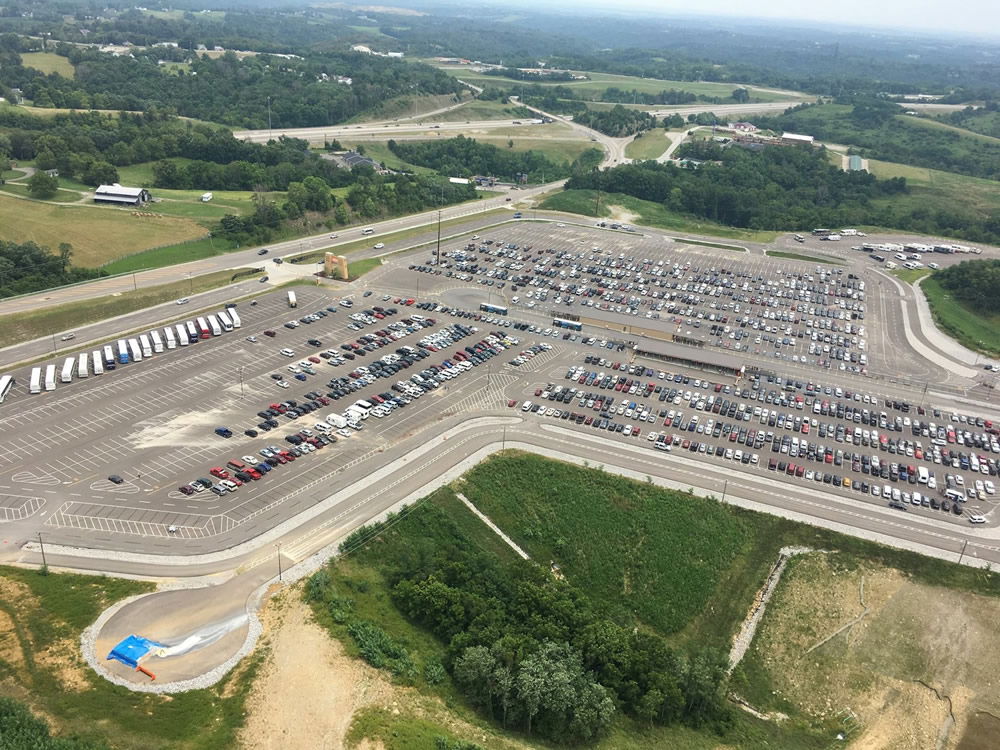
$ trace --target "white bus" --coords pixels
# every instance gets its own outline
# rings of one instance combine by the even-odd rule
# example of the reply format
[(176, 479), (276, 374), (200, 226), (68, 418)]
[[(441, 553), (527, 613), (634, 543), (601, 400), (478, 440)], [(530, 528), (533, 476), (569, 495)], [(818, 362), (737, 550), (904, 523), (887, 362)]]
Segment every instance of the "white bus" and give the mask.
[(213, 336), (219, 336), (223, 332), (218, 319), (215, 315), (209, 315), (207, 319), (211, 329)]
[(118, 364), (127, 364), (131, 361), (127, 341), (123, 339), (117, 342), (118, 352)]
[(102, 352), (99, 350), (95, 350), (92, 354), (92, 367), (94, 375), (100, 375), (104, 373), (104, 368)]
[(153, 345), (153, 351), (156, 353), (161, 353), (164, 351), (164, 347), (163, 342), (158, 331), (152, 330), (149, 335)]
[(41, 376), (42, 378), (42, 372), (41, 367), (34, 367), (31, 372), (29, 390), (30, 394), (36, 394), (41, 393), (42, 387)]
[(231, 308), (227, 311), (232, 323), (234, 328), (238, 329), (241, 328), (242, 324), (241, 320), (235, 308)]
[(46, 365), (45, 378), (45, 391), (54, 391), (56, 388), (56, 367), (54, 364)]
[(177, 342), (175, 338), (174, 331), (169, 325), (164, 328), (164, 335), (166, 347), (169, 350), (175, 349), (177, 346)]
[(212, 334), (204, 317), (198, 317), (196, 320), (200, 339), (205, 339), (210, 338)]
[(141, 334), (139, 337), (139, 342), (143, 357), (152, 357), (153, 351), (149, 337), (145, 334)]
[(185, 325), (188, 336), (188, 343), (194, 343), (198, 341), (200, 337), (200, 330), (196, 328), (195, 323), (191, 321), (187, 321)]
[(89, 364), (89, 358), (87, 353), (83, 352), (78, 355), (77, 373), (79, 378), (85, 378), (89, 376), (88, 366)]
[(225, 332), (229, 332), (233, 330), (234, 327), (230, 318), (226, 311), (220, 311), (215, 316)]
[(60, 381), (63, 383), (68, 383), (72, 382), (74, 372), (76, 364), (76, 359), (73, 357), (67, 357), (64, 361), (63, 368), (62, 366)]
[(128, 344), (132, 361), (139, 362), (143, 360), (143, 353), (136, 338), (132, 338), (128, 340)]
[(105, 365), (113, 365), (115, 362), (115, 358), (113, 348), (109, 345), (105, 345), (103, 348), (103, 353), (104, 361)]
[(290, 290), (287, 293), (288, 304), (290, 308), (297, 308), (297, 299), (294, 291)]
[(3, 403), (5, 399), (15, 382), (13, 376), (6, 375), (4, 376), (0, 376), (0, 403)]
[(190, 335), (184, 324), (176, 324), (174, 328), (176, 332), (177, 341), (180, 346), (187, 346), (190, 342)]

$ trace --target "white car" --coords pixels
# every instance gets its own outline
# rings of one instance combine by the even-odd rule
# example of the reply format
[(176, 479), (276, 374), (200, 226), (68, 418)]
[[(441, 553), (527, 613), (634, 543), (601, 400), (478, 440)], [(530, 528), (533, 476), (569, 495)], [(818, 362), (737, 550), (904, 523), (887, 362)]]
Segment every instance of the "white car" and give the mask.
[(294, 355), (294, 351), (290, 349), (286, 348), (279, 350), (280, 354), (287, 357), (293, 357)]
[(245, 455), (240, 458), (243, 462), (254, 466), (260, 462), (254, 457), (249, 455)]
[(973, 524), (985, 524), (986, 520), (984, 516), (980, 515), (970, 515), (968, 518), (969, 522)]
[(278, 380), (280, 381), (276, 381), (276, 385), (281, 388), (285, 389), (289, 388), (289, 383), (283, 380)]
[(251, 343), (256, 343), (258, 340), (256, 336), (249, 336), (245, 338), (247, 339), (246, 340)]
[(175, 301), (177, 305), (181, 305), (189, 303), (189, 298), (181, 298)]
[(381, 249), (385, 247), (384, 243), (380, 242), (374, 245), (374, 249)]

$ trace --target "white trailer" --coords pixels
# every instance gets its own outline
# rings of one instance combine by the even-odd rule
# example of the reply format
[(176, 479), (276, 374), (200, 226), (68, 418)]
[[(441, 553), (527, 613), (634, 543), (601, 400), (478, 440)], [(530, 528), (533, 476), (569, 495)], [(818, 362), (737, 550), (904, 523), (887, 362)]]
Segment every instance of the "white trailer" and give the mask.
[(207, 319), (210, 326), (211, 330), (213, 336), (219, 336), (223, 332), (218, 319), (215, 315), (209, 315)]
[(290, 308), (297, 308), (297, 299), (294, 291), (290, 290), (287, 293), (288, 303)]
[(88, 366), (89, 364), (89, 358), (87, 353), (83, 352), (78, 355), (77, 370), (77, 374), (79, 378), (85, 378), (89, 376)]
[(164, 335), (166, 347), (169, 350), (175, 349), (177, 347), (177, 343), (174, 332), (174, 329), (167, 325), (164, 329)]
[(30, 378), (29, 391), (32, 394), (37, 394), (42, 392), (42, 372), (41, 367), (36, 367), (32, 369)]
[(231, 308), (227, 311), (232, 323), (234, 328), (237, 329), (241, 328), (242, 324), (241, 320), (235, 308)]
[(68, 383), (72, 382), (74, 372), (76, 365), (76, 359), (73, 357), (67, 357), (64, 361), (61, 373), (60, 381), (63, 383)]
[(344, 416), (337, 414), (331, 414), (326, 417), (326, 422), (335, 428), (341, 428), (346, 427), (348, 421)]
[(149, 337), (146, 333), (139, 336), (139, 343), (141, 347), (143, 357), (152, 357), (153, 351)]
[(164, 350), (164, 345), (159, 333), (157, 330), (152, 330), (149, 335), (152, 342), (153, 348), (154, 353), (162, 353)]
[(92, 367), (94, 375), (100, 375), (104, 373), (104, 367), (103, 354), (101, 350), (95, 350), (92, 354), (91, 358), (92, 360)]
[(139, 340), (132, 338), (128, 340), (128, 345), (131, 355), (132, 362), (140, 362), (143, 358), (143, 351), (141, 350)]
[(56, 367), (54, 364), (46, 365), (45, 376), (45, 391), (54, 391), (56, 388)]
[(190, 342), (190, 334), (184, 324), (176, 324), (174, 328), (176, 332), (177, 341), (180, 346), (188, 346)]

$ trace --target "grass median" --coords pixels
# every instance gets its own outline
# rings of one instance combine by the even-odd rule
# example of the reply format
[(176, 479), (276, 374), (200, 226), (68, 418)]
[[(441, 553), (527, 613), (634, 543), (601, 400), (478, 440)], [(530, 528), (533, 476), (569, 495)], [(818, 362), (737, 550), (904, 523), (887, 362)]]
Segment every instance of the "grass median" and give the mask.
[(792, 252), (778, 251), (767, 251), (766, 256), (771, 257), (834, 265), (846, 265), (842, 260), (830, 256), (818, 255), (806, 255)]
[[(196, 294), (225, 286), (234, 282), (233, 276), (241, 270), (229, 270), (202, 275), (186, 280), (128, 292), (21, 313), (14, 313), (4, 316), (2, 330), (0, 334), (0, 348), (47, 336), (172, 301), (182, 297)], [(261, 274), (246, 274), (235, 280), (242, 281), (257, 277)]]
[(1000, 315), (990, 315), (974, 310), (953, 297), (951, 293), (940, 285), (934, 277), (930, 276), (924, 279), (919, 285), (926, 298), (936, 323), (942, 330), (968, 348), (995, 356), (1000, 355)]

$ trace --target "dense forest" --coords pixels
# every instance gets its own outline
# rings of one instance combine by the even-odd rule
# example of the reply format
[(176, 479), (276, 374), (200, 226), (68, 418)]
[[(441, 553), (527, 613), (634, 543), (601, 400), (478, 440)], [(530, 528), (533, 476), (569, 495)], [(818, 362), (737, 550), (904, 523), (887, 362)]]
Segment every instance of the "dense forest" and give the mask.
[(48, 247), (40, 246), (31, 241), (21, 244), (0, 239), (0, 298), (29, 293), (58, 286), (92, 279), (103, 275), (101, 270), (73, 267), (71, 263), (73, 248), (69, 243), (61, 243), (55, 255)]
[(965, 261), (942, 269), (935, 273), (934, 278), (940, 286), (946, 289), (965, 304), (979, 311), (991, 314), (1000, 313), (1000, 259)]
[(994, 100), (985, 101), (984, 106), (974, 107), (970, 106), (940, 117), (941, 121), (985, 135), (1000, 139), (1000, 101)]
[[(614, 614), (600, 610), (583, 591), (552, 575), (549, 570), (527, 560), (505, 562), (467, 541), (452, 516), (431, 502), (406, 511), (406, 543), (392, 544), (376, 539), (364, 554), (369, 562), (376, 560), (391, 592), (391, 602), (406, 618), (428, 630), (447, 648), (443, 666), (467, 700), (496, 722), (557, 743), (577, 746), (602, 737), (619, 710), (650, 723), (722, 726), (730, 711), (725, 701), (726, 655), (710, 649), (676, 650), (659, 635), (618, 625)], [(350, 588), (338, 588), (328, 570), (321, 570), (308, 581), (305, 595), (324, 615), (345, 626), (366, 661), (389, 670), (405, 681), (415, 679), (416, 666), (406, 647), (391, 638), (379, 625), (355, 615)], [(396, 525), (392, 517), (384, 523), (358, 529), (342, 544), (342, 553), (351, 554), (377, 534)], [(428, 682), (441, 681), (428, 668)]]
[(801, 105), (777, 117), (750, 117), (759, 127), (805, 133), (815, 136), (819, 140), (852, 145), (863, 156), (900, 163), (948, 171), (994, 180), (1000, 179), (1000, 141), (993, 142), (939, 126), (933, 122), (903, 115), (903, 109), (899, 104), (879, 99), (861, 98), (830, 105)]
[(574, 116), (575, 121), (599, 131), (607, 135), (615, 137), (634, 135), (657, 126), (657, 119), (648, 113), (636, 110), (628, 109), (620, 105), (616, 105), (609, 110), (605, 111), (589, 110), (579, 113)]
[(494, 176), (507, 181), (516, 181), (519, 175), (525, 175), (528, 182), (541, 182), (567, 177), (574, 171), (587, 170), (600, 164), (602, 153), (597, 149), (590, 149), (571, 164), (553, 162), (540, 152), (532, 151), (523, 152), (500, 148), (494, 145), (480, 143), (473, 139), (460, 135), (456, 138), (432, 141), (388, 141), (388, 148), (405, 162), (434, 169), (443, 176), (468, 177), (477, 175)]
[[(231, 52), (216, 59), (194, 56), (187, 69), (172, 71), (158, 61), (175, 57), (183, 61), (192, 57), (187, 51), (161, 48), (118, 57), (63, 44), (59, 49), (75, 66), (75, 77), (66, 78), (54, 73), (46, 75), (22, 64), (20, 40), (9, 34), (0, 38), (0, 95), (10, 97), (10, 89), (17, 87), (38, 107), (144, 110), (167, 107), (179, 115), (247, 128), (318, 126), (339, 123), (395, 97), (429, 94), (456, 94), (464, 88), (454, 78), (429, 66), (355, 52), (329, 52), (310, 55), (308, 59), (252, 56), (241, 59)], [(351, 85), (336, 82), (337, 75), (351, 77)]]

